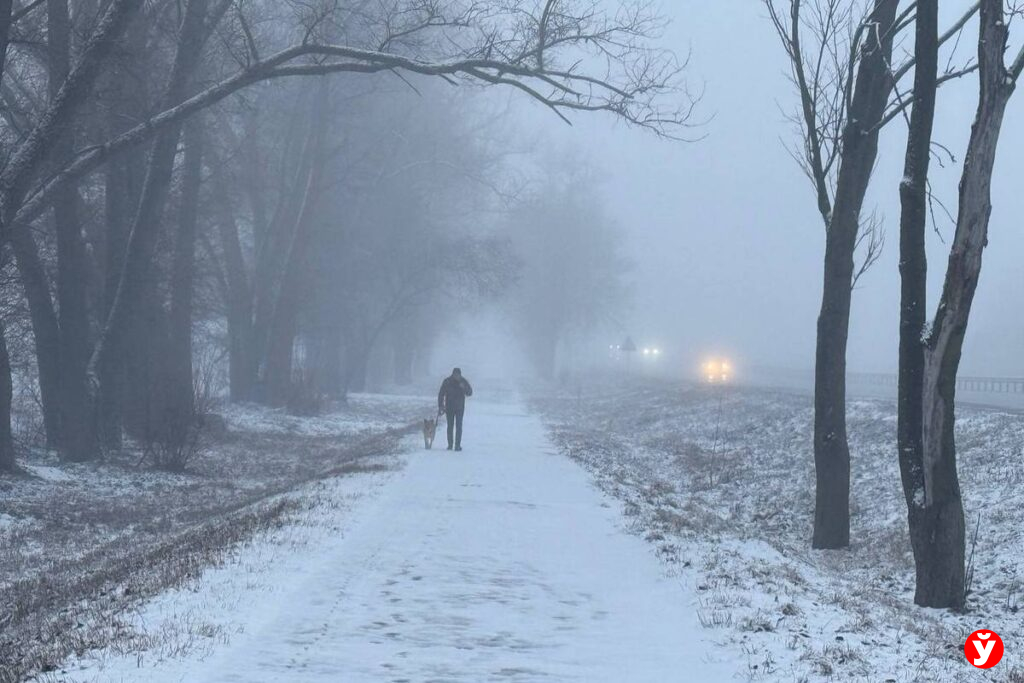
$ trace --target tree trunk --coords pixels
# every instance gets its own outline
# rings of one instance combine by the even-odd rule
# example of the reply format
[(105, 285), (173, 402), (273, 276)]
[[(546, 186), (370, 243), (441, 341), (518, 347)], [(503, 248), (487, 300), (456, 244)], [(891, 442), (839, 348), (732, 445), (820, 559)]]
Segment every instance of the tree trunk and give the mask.
[[(285, 161), (286, 166), (290, 157), (295, 157), (294, 168), (290, 169), (289, 178), (283, 185), (279, 200), (270, 222), (263, 222), (264, 209), (262, 199), (257, 193), (248, 193), (255, 223), (254, 228), (255, 253), (252, 283), (252, 311), (251, 354), (257, 370), (255, 400), (268, 403), (267, 375), (270, 338), (287, 262), (302, 206), (314, 153), (312, 139), (314, 106), (304, 101), (302, 109), (311, 113), (307, 118), (309, 126), (294, 126), (286, 140)], [(252, 182), (262, 185), (261, 175), (254, 172)], [(302, 143), (297, 153), (291, 151), (300, 139)]]
[[(79, 212), (80, 199), (76, 183), (66, 183), (53, 196), (54, 221), (57, 240), (57, 293), (59, 316), (60, 415), (61, 435), (58, 445), (62, 460), (81, 463), (97, 456), (97, 442), (90, 395), (86, 374), (89, 357), (89, 321), (86, 283), (88, 279), (85, 247), (80, 227)], [(55, 100), (70, 70), (70, 19), (67, 0), (47, 0), (48, 70), (50, 99)], [(74, 153), (74, 127), (67, 126), (61, 130), (53, 149), (53, 157), (59, 167), (69, 161)]]
[(252, 291), (246, 271), (237, 224), (230, 206), (227, 192), (219, 174), (215, 172), (215, 177), (218, 181), (216, 202), (219, 214), (217, 224), (224, 261), (226, 288), (226, 300), (229, 346), (229, 373), (230, 397), (233, 402), (253, 401), (258, 369), (258, 359), (255, 349), (255, 339), (252, 316)]
[(269, 329), (265, 365), (266, 402), (272, 406), (283, 406), (287, 402), (292, 382), (292, 357), (302, 293), (308, 271), (308, 253), (311, 240), (315, 207), (319, 190), (319, 162), (315, 161), (310, 169), (302, 206), (296, 224)]
[(326, 86), (322, 85), (313, 101), (312, 122), (306, 146), (307, 152), (303, 155), (308, 164), (302, 198), (290, 237), (283, 270), (269, 323), (264, 361), (265, 402), (272, 406), (284, 406), (288, 400), (292, 383), (292, 358), (303, 292), (307, 283), (309, 270), (309, 253), (313, 237), (316, 208), (320, 192), (320, 180), (325, 160), (321, 149), (326, 123), (327, 93)]
[[(105, 167), (105, 209), (103, 302), (100, 311), (100, 320), (106, 319), (113, 305), (120, 273), (123, 267), (123, 256), (126, 248), (130, 207), (134, 206), (138, 199), (138, 192), (132, 181), (133, 175), (144, 167), (136, 153), (124, 158), (114, 159)], [(124, 360), (123, 356), (109, 356), (104, 364), (98, 368), (99, 392), (96, 399), (98, 430), (98, 437), (105, 450), (118, 451), (122, 448), (123, 425), (122, 402), (123, 398)]]
[(816, 485), (815, 512), (812, 546), (817, 549), (834, 549), (849, 546), (850, 455), (846, 427), (846, 354), (851, 297), (850, 284), (854, 265), (835, 264), (837, 248), (827, 251), (822, 306), (817, 325), (817, 343), (816, 347), (814, 445)]
[(196, 117), (185, 126), (185, 153), (182, 174), (178, 227), (171, 273), (171, 298), (169, 320), (168, 354), (165, 360), (167, 372), (163, 390), (168, 392), (165, 408), (166, 414), (161, 422), (175, 432), (167, 435), (175, 443), (184, 443), (195, 414), (193, 379), (192, 334), (193, 295), (195, 268), (195, 251), (202, 166), (203, 142), (201, 117)]
[(836, 186), (836, 197), (826, 234), (822, 302), (817, 324), (814, 443), (816, 478), (816, 503), (812, 546), (819, 549), (841, 548), (849, 545), (849, 502), (850, 458), (846, 427), (846, 356), (855, 256), (862, 207), (877, 154), (879, 128), (892, 88), (890, 69), (894, 24), (899, 0), (876, 0), (868, 25), (847, 124), (843, 132), (843, 153)]
[(45, 112), (26, 140), (15, 150), (0, 175), (0, 238), (8, 238), (10, 230), (27, 230), (27, 225), (13, 225), (14, 217), (20, 208), (29, 185), (46, 159), (50, 158), (52, 152), (60, 147), (64, 131), (70, 129), (75, 116), (90, 93), (103, 65), (134, 15), (142, 4), (142, 0), (112, 0), (83, 50), (77, 65), (60, 83)]
[(169, 333), (167, 313), (160, 287), (160, 271), (154, 268), (140, 284), (135, 294), (137, 301), (135, 312), (127, 321), (124, 334), (122, 402), (122, 421), (125, 432), (138, 440), (150, 442), (157, 438), (167, 394), (164, 390), (164, 369), (163, 360), (167, 357), (169, 344)]
[(320, 393), (330, 397), (336, 398), (342, 395), (343, 391), (342, 362), (341, 351), (343, 347), (343, 336), (340, 327), (335, 324), (330, 324), (326, 329), (321, 331), (319, 343), (319, 365), (317, 371)]
[(929, 524), (924, 531), (921, 558), (914, 557), (918, 566), (918, 581), (915, 600), (919, 605), (963, 609), (965, 601), (965, 525), (957, 471), (954, 431), (954, 408), (956, 377), (972, 305), (982, 265), (983, 250), (987, 244), (991, 202), (991, 182), (1005, 109), (1020, 73), (1009, 73), (1003, 62), (1008, 37), (1002, 0), (981, 0), (978, 56), (980, 89), (979, 101), (961, 178), (957, 226), (947, 266), (943, 291), (925, 348), (922, 399), (922, 451), (923, 491), (915, 491), (911, 503), (922, 507)]
[(15, 453), (11, 422), (11, 413), (13, 394), (13, 385), (10, 361), (6, 340), (6, 331), (0, 326), (0, 471), (10, 472), (16, 470)]
[[(98, 379), (98, 369), (109, 365), (127, 350), (128, 345), (142, 340), (128, 340), (132, 322), (140, 320), (152, 285), (150, 280), (155, 249), (172, 174), (182, 124), (174, 124), (160, 132), (154, 141), (139, 202), (129, 234), (127, 249), (112, 307), (97, 343), (90, 364), (90, 374)], [(188, 91), (189, 81), (201, 54), (206, 35), (204, 28), (208, 0), (189, 0), (186, 5), (170, 77), (161, 100), (161, 108), (172, 107), (184, 99)]]
[[(146, 164), (145, 150), (135, 148), (122, 155), (109, 159), (104, 168), (105, 211), (102, 250), (102, 294), (96, 317), (101, 322), (107, 319), (113, 306), (126, 252), (132, 214), (139, 201)], [(120, 451), (123, 444), (123, 408), (125, 367), (123, 355), (109, 356), (104, 365), (97, 368), (99, 387), (96, 403), (98, 437), (103, 448), (115, 452)], [(128, 121), (144, 118), (149, 106), (145, 93), (133, 88), (130, 72), (117, 63), (106, 75), (105, 88), (112, 101), (120, 103), (108, 111), (105, 119), (107, 139), (112, 138), (124, 132)], [(146, 49), (147, 32), (143, 22), (139, 22), (126, 33), (124, 49), (130, 54), (143, 55)]]
[(47, 443), (50, 448), (57, 448), (60, 441), (60, 401), (59, 327), (50, 292), (48, 279), (32, 233), (28, 228), (20, 227), (10, 233), (12, 248), (28, 305), (32, 326), (44, 425)]
[(346, 346), (345, 382), (343, 395), (347, 397), (352, 392), (360, 393), (366, 390), (370, 351), (370, 344), (357, 342)]
[[(925, 244), (927, 221), (927, 185), (936, 99), (938, 64), (938, 0), (921, 0), (917, 5), (915, 95), (907, 147), (904, 177), (900, 187), (902, 205), (900, 270), (902, 281), (901, 302), (898, 419), (898, 451), (902, 484), (908, 512), (908, 528), (915, 559), (917, 591), (914, 602), (926, 606), (932, 601), (922, 588), (935, 583), (936, 571), (949, 574), (948, 561), (956, 561), (956, 551), (946, 557), (945, 541), (939, 548), (932, 542), (943, 535), (943, 516), (939, 509), (924, 507), (923, 432), (922, 397), (925, 362), (923, 337), (926, 316), (927, 266)], [(951, 577), (938, 582), (947, 585), (953, 582)]]

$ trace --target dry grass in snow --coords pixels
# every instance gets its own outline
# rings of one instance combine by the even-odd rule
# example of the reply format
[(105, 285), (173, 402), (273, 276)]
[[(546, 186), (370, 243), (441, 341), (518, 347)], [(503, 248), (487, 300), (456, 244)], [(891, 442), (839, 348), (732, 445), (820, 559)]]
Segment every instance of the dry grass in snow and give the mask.
[(895, 449), (895, 406), (887, 401), (851, 401), (848, 411), (852, 459), (852, 545), (848, 550), (820, 552), (810, 550), (813, 504), (812, 405), (807, 397), (762, 390), (697, 386), (637, 379), (634, 383), (593, 385), (577, 395), (535, 400), (535, 405), (547, 414), (552, 435), (563, 451), (591, 470), (601, 488), (621, 500), (632, 526), (650, 542), (669, 568), (701, 593), (700, 620), (725, 640), (742, 643), (749, 680), (782, 681), (841, 680), (902, 681), (977, 681), (979, 671), (968, 665), (962, 650), (967, 635), (979, 627), (998, 631), (1006, 644), (1006, 657), (987, 680), (1024, 681), (1024, 615), (1020, 612), (1022, 581), (1024, 416), (981, 409), (961, 409), (957, 431), (961, 480), (970, 529), (978, 528), (974, 560), (975, 569), (967, 615), (921, 609), (912, 605), (914, 575)]

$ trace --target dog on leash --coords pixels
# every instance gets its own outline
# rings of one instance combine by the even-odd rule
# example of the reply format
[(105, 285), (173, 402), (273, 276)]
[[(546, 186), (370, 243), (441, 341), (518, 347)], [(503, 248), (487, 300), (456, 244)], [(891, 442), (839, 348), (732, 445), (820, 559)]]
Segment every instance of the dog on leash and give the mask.
[(425, 447), (428, 450), (432, 449), (432, 446), (435, 438), (437, 426), (437, 420), (425, 419), (423, 421), (423, 432)]

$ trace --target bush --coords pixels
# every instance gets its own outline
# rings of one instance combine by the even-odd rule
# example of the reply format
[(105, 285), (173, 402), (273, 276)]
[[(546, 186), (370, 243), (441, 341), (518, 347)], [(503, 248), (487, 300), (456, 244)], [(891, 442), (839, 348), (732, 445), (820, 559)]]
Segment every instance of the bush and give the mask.
[[(215, 380), (215, 374), (212, 364), (199, 359), (193, 368), (191, 397), (184, 392), (177, 396), (171, 388), (165, 390), (159, 417), (147, 432), (144, 442), (144, 455), (159, 469), (177, 473), (185, 472), (188, 466), (202, 451), (202, 437), (216, 405), (213, 389)], [(169, 388), (174, 383), (168, 383)]]

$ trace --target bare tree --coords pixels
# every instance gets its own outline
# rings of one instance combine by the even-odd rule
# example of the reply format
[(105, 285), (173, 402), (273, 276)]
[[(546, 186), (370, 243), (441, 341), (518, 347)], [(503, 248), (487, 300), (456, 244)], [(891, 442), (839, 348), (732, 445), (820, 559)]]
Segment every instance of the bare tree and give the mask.
[[(254, 168), (262, 158), (281, 162), (279, 175), (260, 167), (245, 172), (265, 182), (252, 184), (243, 203), (231, 173), (210, 172), (224, 196), (197, 210), (195, 185), (202, 168), (194, 139), (180, 152), (181, 130), (200, 113), (217, 104), (241, 103), (265, 88), (284, 101), (289, 91), (280, 79), (337, 74), (396, 76), (409, 87), (426, 78), (450, 85), (502, 86), (520, 91), (567, 121), (571, 113), (603, 111), (664, 136), (685, 138), (694, 101), (685, 91), (683, 68), (672, 53), (652, 46), (664, 23), (645, 0), (622, 0), (607, 8), (595, 0), (548, 0), (543, 3), (496, 0), (482, 2), (399, 0), (380, 4), (356, 0), (297, 3), (221, 0), (113, 0), (76, 4), (61, 0), (0, 4), (1, 90), (0, 240), (12, 247), (34, 331), (37, 370), (49, 440), (66, 460), (84, 460), (120, 443), (122, 427), (143, 424), (165, 407), (149, 387), (160, 383), (165, 370), (183, 379), (187, 374), (195, 266), (206, 257), (216, 262), (226, 296), (233, 386), (239, 397), (251, 398), (261, 368), (282, 387), (291, 380), (290, 362), (305, 334), (303, 269), (314, 232), (345, 217), (324, 214), (309, 189), (348, 181), (336, 175), (310, 185), (310, 168), (301, 155), (302, 129), (279, 142), (247, 141)], [(246, 147), (203, 139), (202, 155), (211, 161)], [(405, 312), (367, 327), (375, 347), (382, 328), (403, 324)], [(219, 245), (208, 244), (202, 226), (217, 223)], [(167, 369), (158, 369), (158, 347), (175, 355)], [(26, 47), (24, 26), (43, 50)], [(188, 404), (184, 381), (175, 381), (180, 399)], [(176, 236), (166, 229), (178, 206)], [(216, 206), (215, 222), (202, 213)], [(239, 135), (230, 125), (217, 130)]]
[[(938, 0), (918, 0), (915, 51), (916, 60), (913, 107), (910, 120), (903, 182), (900, 187), (902, 209), (900, 249), (901, 297), (898, 403), (898, 451), (903, 489), (907, 499), (910, 538), (916, 558), (923, 553), (928, 543), (917, 531), (922, 525), (922, 508), (914, 499), (922, 478), (922, 400), (924, 365), (924, 349), (922, 338), (926, 320), (927, 267), (925, 241), (927, 221), (927, 188), (936, 102), (938, 67)], [(924, 577), (918, 574), (918, 586)], [(919, 571), (925, 568), (918, 562)]]
[(628, 271), (628, 263), (622, 253), (621, 235), (616, 224), (608, 215), (583, 168), (563, 163), (549, 170), (550, 174), (543, 186), (519, 203), (510, 213), (512, 240), (523, 263), (522, 275), (510, 298), (518, 338), (539, 376), (550, 379), (567, 366), (566, 359), (571, 344), (581, 336), (593, 333), (611, 325), (627, 300), (628, 291), (624, 278)]
[(143, 0), (112, 0), (84, 48), (76, 66), (70, 71), (54, 98), (26, 138), (10, 155), (7, 163), (0, 175), (0, 232), (4, 238), (8, 229), (18, 224), (17, 215), (41, 165), (60, 141), (60, 132), (70, 125), (89, 95), (103, 66), (120, 36), (141, 5)]
[[(850, 458), (846, 429), (845, 400), (846, 351), (852, 290), (855, 275), (854, 256), (861, 225), (861, 211), (877, 155), (879, 129), (893, 86), (890, 68), (899, 0), (876, 0), (869, 15), (862, 21), (839, 0), (806, 3), (815, 14), (819, 44), (811, 47), (817, 58), (808, 65), (801, 36), (806, 18), (804, 1), (791, 0), (788, 21), (784, 21), (771, 0), (767, 4), (790, 59), (800, 98), (805, 145), (806, 168), (816, 190), (818, 205), (826, 230), (822, 303), (817, 328), (814, 447), (816, 476), (816, 499), (813, 544), (814, 548), (839, 548), (849, 545), (849, 504)], [(853, 28), (848, 46), (841, 43), (842, 31)]]
[(309, 271), (309, 259), (317, 225), (317, 209), (324, 187), (323, 175), (327, 156), (324, 149), (329, 98), (326, 85), (321, 84), (316, 96), (311, 99), (310, 124), (303, 154), (301, 195), (292, 224), (288, 230), (280, 276), (267, 322), (266, 339), (263, 361), (264, 399), (270, 405), (280, 406), (286, 403), (291, 390), (294, 341), (298, 331), (299, 311), (307, 280), (304, 276)]
[[(803, 144), (794, 155), (812, 183), (826, 234), (822, 302), (817, 324), (814, 449), (816, 477), (815, 517), (812, 544), (816, 548), (840, 548), (849, 545), (850, 456), (846, 426), (846, 358), (852, 290), (859, 277), (878, 257), (883, 242), (877, 220), (863, 220), (863, 206), (878, 152), (880, 128), (906, 107), (896, 85), (912, 67), (913, 60), (897, 68), (893, 64), (893, 46), (897, 33), (906, 26), (914, 5), (899, 14), (899, 0), (873, 0), (865, 17), (860, 16), (857, 3), (846, 0), (790, 0), (785, 14), (775, 0), (765, 0), (769, 13), (788, 57), (800, 104), (796, 120)], [(972, 8), (939, 42), (944, 42), (956, 34), (977, 8)], [(944, 78), (955, 78), (970, 69), (951, 70)], [(864, 250), (860, 267), (855, 264), (859, 246)]]
[[(84, 47), (74, 69), (70, 64), (70, 26), (66, 3), (55, 0), (47, 4), (48, 43), (47, 56), (49, 101), (37, 122), (8, 155), (6, 165), (0, 173), (0, 236), (9, 238), (9, 228), (15, 224), (17, 211), (44, 164), (51, 159), (67, 163), (73, 145), (72, 130), (116, 41), (141, 5), (141, 0), (112, 0)], [(63, 335), (55, 326), (48, 292), (42, 293), (35, 247), (30, 240), (23, 238), (14, 241), (26, 286), (35, 292), (30, 300), (37, 309), (33, 314), (38, 334), (47, 336), (37, 339), (37, 349), (41, 350), (39, 363), (51, 437), (58, 428), (63, 432), (65, 417), (75, 428), (84, 427), (88, 418), (86, 405), (78, 401), (81, 385), (74, 371), (82, 362), (80, 342), (85, 331), (78, 293), (82, 290), (81, 252), (74, 213), (75, 191), (71, 184), (63, 184), (53, 195), (63, 267), (57, 295), (65, 305), (60, 311), (67, 324)], [(58, 425), (52, 422), (54, 399), (60, 407)], [(58, 347), (64, 352), (57, 361), (50, 354)], [(57, 438), (62, 449), (70, 444), (62, 435)], [(60, 384), (54, 387), (58, 371)]]
[[(100, 375), (98, 369), (110, 365), (114, 358), (125, 353), (129, 347), (150, 349), (145, 339), (128, 339), (132, 321), (155, 312), (155, 303), (144, 304), (147, 294), (152, 292), (153, 283), (149, 275), (173, 171), (182, 124), (178, 123), (162, 129), (156, 137), (150, 154), (140, 198), (128, 235), (125, 256), (114, 299), (87, 366), (94, 388), (92, 395), (85, 399), (86, 404), (93, 404), (102, 388), (98, 383)], [(209, 22), (217, 23), (216, 11), (226, 11), (225, 3), (211, 10), (209, 0), (187, 0), (181, 20), (174, 60), (160, 102), (161, 107), (173, 106), (187, 97), (193, 73), (199, 64), (205, 42), (209, 35)], [(82, 446), (90, 453), (96, 453), (97, 436), (94, 422), (92, 431), (86, 435), (89, 443)], [(146, 363), (156, 366), (156, 360)]]
[[(112, 156), (145, 142), (161, 131), (255, 83), (287, 77), (350, 73), (405, 72), (442, 78), (456, 84), (459, 80), (515, 88), (546, 106), (565, 121), (570, 112), (609, 112), (632, 124), (668, 137), (682, 138), (689, 129), (696, 99), (687, 93), (682, 77), (684, 67), (671, 52), (650, 47), (648, 41), (659, 34), (662, 21), (643, 0), (624, 0), (616, 12), (606, 12), (590, 0), (555, 0), (550, 4), (560, 10), (546, 12), (547, 30), (537, 31), (542, 17), (531, 13), (521, 2), (471, 3), (469, 10), (456, 3), (400, 4), (379, 19), (376, 38), (368, 48), (315, 41), (317, 25), (306, 29), (300, 42), (265, 56), (247, 34), (237, 71), (185, 100), (163, 110), (123, 134), (83, 152), (76, 161), (41, 184), (19, 210), (19, 220), (29, 220), (49, 204), (53, 192), (63, 184), (96, 169)], [(429, 54), (410, 58), (400, 48), (434, 50)], [(423, 41), (409, 46), (415, 36)], [(252, 23), (240, 18), (244, 28)]]
[(170, 279), (170, 297), (167, 345), (163, 361), (162, 402), (162, 415), (158, 416), (161, 431), (159, 435), (167, 451), (180, 454), (188, 452), (190, 438), (202, 417), (198, 412), (202, 407), (195, 404), (193, 355), (192, 354), (196, 250), (201, 192), (204, 138), (202, 117), (196, 117), (186, 124), (184, 134), (185, 151), (181, 174), (181, 187)]
[[(54, 194), (53, 214), (57, 245), (57, 274), (59, 394), (59, 436), (57, 445), (63, 458), (70, 461), (82, 461), (91, 458), (97, 450), (94, 435), (94, 421), (86, 378), (86, 370), (90, 353), (90, 324), (86, 294), (86, 250), (81, 228), (79, 191), (75, 183), (67, 183)], [(71, 20), (67, 0), (47, 0), (47, 72), (50, 101), (56, 100), (71, 68)], [(75, 152), (75, 128), (69, 124), (57, 132), (58, 140), (52, 153), (59, 166), (68, 163)]]
[(958, 216), (941, 295), (931, 327), (924, 325), (926, 266), (924, 249), (925, 201), (930, 137), (937, 80), (934, 29), (937, 1), (918, 2), (918, 81), (907, 156), (907, 175), (900, 189), (904, 204), (902, 231), (903, 296), (901, 322), (899, 456), (917, 577), (915, 603), (924, 606), (963, 609), (965, 601), (965, 524), (957, 470), (954, 432), (956, 376), (988, 236), (991, 207), (991, 181), (1006, 107), (1024, 68), (1024, 47), (1009, 67), (1006, 62), (1008, 23), (1002, 0), (981, 0), (978, 50), (979, 98), (960, 183)]

